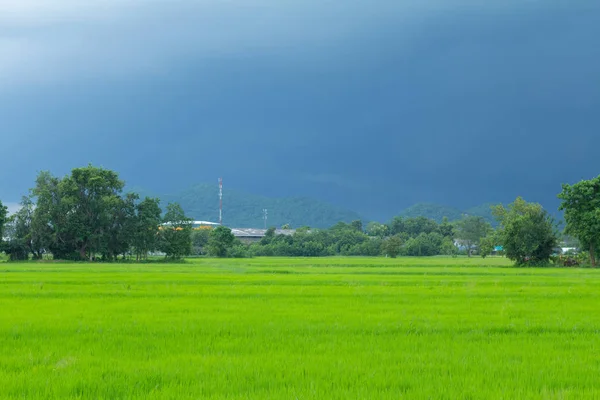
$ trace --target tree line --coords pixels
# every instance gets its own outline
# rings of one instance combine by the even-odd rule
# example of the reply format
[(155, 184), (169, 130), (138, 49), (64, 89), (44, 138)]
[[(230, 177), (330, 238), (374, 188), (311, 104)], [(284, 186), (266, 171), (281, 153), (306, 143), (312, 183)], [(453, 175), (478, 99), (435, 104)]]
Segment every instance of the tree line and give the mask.
[[(123, 193), (124, 183), (113, 171), (89, 165), (73, 169), (69, 175), (59, 178), (45, 171), (39, 174), (28, 196), (23, 197), (20, 210), (9, 217), (5, 206), (0, 203), (0, 248), (13, 260), (40, 259), (50, 254), (54, 259), (112, 261), (125, 258), (143, 260), (157, 251), (175, 260), (192, 254), (221, 257), (280, 256), (318, 257), (323, 256), (415, 256), (456, 255), (461, 252), (469, 256), (476, 254), (484, 257), (499, 251), (519, 265), (539, 265), (548, 263), (556, 253), (561, 235), (554, 220), (541, 205), (518, 198), (508, 206), (498, 205), (491, 208), (498, 225), (495, 230), (483, 217), (465, 215), (461, 220), (450, 223), (446, 217), (440, 223), (424, 217), (405, 218), (396, 217), (387, 223), (372, 222), (364, 226), (361, 221), (341, 222), (328, 229), (298, 228), (292, 235), (276, 233), (275, 227), (268, 230), (258, 243), (244, 244), (226, 227), (220, 226), (214, 229), (194, 229), (191, 221), (177, 203), (169, 203), (163, 212), (158, 198), (146, 197), (142, 199), (135, 193)], [(570, 185), (564, 184), (558, 197), (562, 200), (560, 209), (564, 211), (566, 226), (564, 233), (575, 237), (586, 250), (591, 265), (596, 266), (596, 251), (600, 244), (600, 177)]]
[(39, 174), (28, 196), (23, 197), (20, 210), (7, 219), (6, 207), (0, 205), (0, 232), (2, 236), (2, 250), (13, 260), (41, 259), (49, 253), (55, 259), (80, 261), (87, 260), (98, 260), (113, 261), (120, 257), (134, 257), (138, 260), (146, 259), (149, 253), (160, 251), (170, 258), (179, 258), (190, 254), (192, 221), (186, 217), (181, 207), (175, 203), (167, 205), (164, 215), (159, 199), (147, 197), (141, 200), (136, 193), (123, 194), (124, 183), (115, 172), (90, 165), (86, 167), (73, 169), (69, 175), (59, 178), (45, 171)]

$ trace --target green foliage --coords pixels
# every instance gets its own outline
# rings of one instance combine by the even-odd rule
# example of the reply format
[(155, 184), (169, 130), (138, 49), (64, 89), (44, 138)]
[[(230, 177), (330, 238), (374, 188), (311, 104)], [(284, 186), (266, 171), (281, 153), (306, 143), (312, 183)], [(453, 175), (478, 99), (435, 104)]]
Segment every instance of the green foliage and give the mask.
[(7, 221), (8, 213), (8, 209), (0, 200), (0, 251), (4, 235), (4, 228)]
[(444, 239), (442, 235), (436, 232), (427, 233), (423, 232), (417, 236), (409, 239), (406, 243), (404, 250), (404, 255), (411, 256), (433, 256), (441, 254), (444, 241)]
[(582, 245), (588, 248), (590, 257), (591, 265), (596, 266), (596, 259), (595, 255), (596, 251), (600, 246), (600, 176), (593, 179), (581, 181), (573, 185), (563, 184), (562, 191), (558, 196), (562, 201), (560, 210), (564, 210), (564, 214), (567, 224), (565, 232), (578, 238)]
[(401, 252), (403, 243), (402, 239), (396, 235), (386, 239), (383, 243), (381, 247), (384, 254), (392, 258), (396, 258)]
[(456, 257), (458, 254), (458, 249), (454, 243), (454, 240), (450, 237), (447, 236), (443, 237), (442, 242), (440, 249), (440, 254), (443, 255)]
[(199, 229), (192, 232), (192, 254), (197, 255), (201, 255), (206, 253), (206, 247), (208, 243), (210, 235), (210, 229)]
[(33, 203), (29, 197), (23, 197), (20, 208), (9, 220), (7, 232), (8, 240), (5, 246), (5, 251), (11, 261), (17, 261), (28, 260), (30, 252), (34, 259), (42, 259), (43, 247), (39, 242), (36, 234), (32, 230)]
[(529, 203), (519, 197), (506, 208), (501, 205), (495, 207), (494, 214), (498, 220), (500, 226), (497, 232), (497, 237), (507, 257), (512, 260), (518, 265), (543, 265), (548, 263), (551, 255), (558, 242), (552, 219), (544, 209), (538, 203)]
[(454, 225), (450, 223), (448, 218), (444, 217), (441, 224), (439, 225), (438, 230), (440, 234), (446, 238), (447, 238), (451, 239), (455, 237), (455, 229)]
[(368, 222), (366, 230), (368, 235), (381, 238), (388, 236), (389, 232), (389, 227), (386, 225), (376, 222)]
[(227, 257), (232, 258), (247, 258), (251, 257), (251, 254), (247, 246), (244, 245), (240, 242), (236, 240), (232, 246), (227, 249)]
[(496, 237), (492, 234), (480, 239), (479, 248), (479, 254), (482, 258), (486, 258), (487, 256), (491, 255), (495, 248), (497, 241)]
[(462, 241), (467, 250), (467, 254), (470, 256), (472, 248), (478, 248), (480, 240), (486, 236), (491, 230), (491, 226), (482, 217), (474, 216), (466, 216), (456, 223), (456, 238)]
[(176, 203), (171, 203), (167, 205), (165, 216), (163, 218), (163, 226), (160, 232), (161, 236), (160, 241), (160, 250), (166, 254), (166, 258), (179, 259), (190, 254), (192, 250), (192, 228), (191, 219), (186, 216), (181, 206)]
[(352, 228), (358, 232), (363, 232), (363, 222), (360, 220), (353, 220), (350, 225), (352, 226)]
[(156, 250), (159, 246), (159, 227), (162, 221), (161, 215), (162, 211), (159, 205), (159, 199), (146, 197), (142, 202), (138, 203), (135, 207), (136, 212), (133, 221), (134, 228), (132, 234), (132, 245), (138, 260), (147, 259), (148, 253)]
[[(50, 252), (55, 259), (82, 260), (91, 260), (99, 257), (103, 260), (111, 261), (134, 251), (138, 260), (147, 258), (148, 252), (158, 249), (158, 227), (161, 221), (161, 212), (157, 199), (147, 198), (140, 202), (138, 194), (132, 193), (121, 195), (124, 184), (115, 172), (89, 165), (83, 168), (74, 168), (70, 175), (58, 179), (47, 172), (41, 172), (37, 177), (35, 186), (32, 190), (32, 198), (24, 198), (21, 210), (15, 215), (15, 231), (13, 249), (17, 254), (23, 246), (35, 258), (41, 258), (43, 253)], [(181, 240), (179, 249), (169, 249), (168, 253), (176, 258), (190, 253), (181, 249), (185, 240)]]
[(208, 254), (214, 257), (226, 257), (231, 250), (236, 240), (236, 239), (231, 230), (231, 229), (224, 226), (219, 226), (210, 231), (209, 237), (207, 249), (208, 249)]
[[(411, 237), (415, 237), (423, 233), (427, 234), (439, 231), (438, 230), (438, 224), (434, 220), (421, 216), (413, 218), (408, 218), (404, 220), (404, 228), (406, 233)], [(400, 233), (399, 231), (395, 233)]]

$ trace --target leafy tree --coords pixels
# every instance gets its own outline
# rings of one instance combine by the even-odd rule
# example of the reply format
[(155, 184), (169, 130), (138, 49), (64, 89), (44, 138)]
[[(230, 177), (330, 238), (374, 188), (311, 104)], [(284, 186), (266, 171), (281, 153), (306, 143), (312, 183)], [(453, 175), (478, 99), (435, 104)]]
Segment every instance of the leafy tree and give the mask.
[(458, 253), (458, 249), (455, 244), (452, 238), (448, 236), (443, 236), (442, 245), (441, 243), (440, 250), (440, 254), (445, 255), (449, 255), (455, 257)]
[(234, 245), (235, 241), (235, 237), (230, 229), (224, 226), (218, 226), (210, 232), (208, 244), (208, 251), (209, 255), (216, 257), (226, 257), (229, 249)]
[(487, 256), (491, 255), (495, 248), (497, 240), (496, 239), (494, 235), (489, 235), (485, 237), (480, 239), (479, 248), (479, 254), (480, 254), (482, 258), (486, 258)]
[(423, 232), (416, 237), (409, 239), (406, 243), (404, 250), (407, 256), (433, 256), (441, 254), (442, 244), (444, 239), (442, 235), (436, 232), (426, 233)]
[(272, 227), (271, 227), (267, 229), (264, 236), (261, 240), (261, 244), (263, 245), (267, 245), (271, 243), (275, 237), (276, 228)]
[(456, 238), (461, 240), (467, 248), (467, 253), (469, 257), (471, 255), (471, 251), (474, 247), (478, 247), (480, 240), (486, 236), (491, 229), (490, 224), (485, 221), (483, 217), (477, 216), (465, 216), (464, 218), (456, 223)]
[(425, 217), (420, 216), (418, 217), (405, 219), (404, 222), (405, 231), (409, 236), (413, 238), (418, 236), (422, 233), (428, 234), (437, 231), (438, 227), (437, 223), (433, 220)]
[(3, 240), (4, 234), (4, 228), (7, 221), (8, 215), (8, 209), (0, 200), (0, 243), (1, 245)]
[(204, 254), (205, 247), (207, 246), (209, 240), (211, 228), (200, 228), (198, 229), (194, 229), (192, 233), (192, 244), (193, 254), (197, 255)]
[(75, 244), (71, 234), (68, 229), (68, 214), (69, 210), (62, 201), (63, 196), (60, 187), (60, 180), (46, 171), (41, 171), (36, 178), (35, 186), (31, 191), (32, 195), (36, 202), (32, 217), (31, 225), (32, 235), (36, 237), (40, 247), (52, 253), (54, 259), (70, 259), (79, 257), (75, 253)]
[(119, 195), (125, 185), (113, 171), (88, 165), (87, 167), (73, 169), (71, 175), (62, 180), (59, 185), (62, 196), (62, 201), (68, 209), (66, 227), (74, 240), (80, 259), (91, 258), (102, 246), (105, 233), (110, 230), (113, 223), (112, 212), (118, 207), (122, 205)]
[(21, 203), (21, 208), (12, 216), (11, 220), (12, 229), (10, 241), (10, 245), (6, 251), (12, 260), (25, 260), (29, 258), (30, 252), (34, 259), (41, 259), (44, 251), (43, 245), (37, 233), (33, 228), (33, 222), (34, 206), (30, 197), (23, 197)]
[(167, 205), (165, 216), (163, 219), (163, 225), (161, 231), (160, 250), (166, 254), (166, 258), (179, 259), (191, 253), (192, 242), (191, 238), (192, 228), (192, 220), (186, 216), (181, 206), (176, 203), (171, 203)]
[(110, 197), (110, 199), (107, 203), (107, 226), (99, 236), (98, 241), (99, 243), (97, 251), (101, 253), (102, 259), (108, 261), (112, 261), (117, 259), (119, 255), (125, 256), (130, 250), (132, 240), (135, 236), (136, 231), (135, 220), (135, 204), (138, 199), (138, 195), (131, 193), (124, 198), (117, 196)]
[(363, 232), (363, 224), (361, 220), (353, 220), (350, 225), (353, 229), (358, 232)]
[(7, 219), (4, 229), (5, 241), (2, 246), (4, 251), (9, 257), (9, 261), (14, 261), (29, 260), (29, 252), (24, 239), (17, 236), (17, 227), (16, 216), (14, 215)]
[(403, 242), (399, 236), (395, 235), (386, 239), (381, 246), (381, 249), (383, 253), (392, 258), (396, 258), (400, 253), (402, 248)]
[(565, 232), (578, 238), (581, 244), (589, 250), (590, 259), (592, 266), (596, 266), (596, 251), (600, 245), (600, 176), (593, 179), (581, 181), (573, 185), (563, 184), (562, 191), (558, 196), (562, 201), (560, 206), (560, 210), (564, 210), (564, 214), (567, 225)]
[(382, 238), (387, 236), (389, 232), (389, 229), (387, 225), (382, 224), (378, 222), (369, 222), (367, 225), (367, 235)]
[(393, 235), (395, 235), (406, 232), (406, 228), (405, 225), (404, 220), (401, 216), (397, 216), (392, 219), (388, 225), (390, 233)]
[(240, 241), (236, 238), (233, 245), (227, 250), (227, 257), (234, 258), (246, 258), (251, 257), (251, 254), (248, 249), (248, 246), (245, 245)]
[(37, 203), (31, 220), (32, 230), (41, 246), (49, 248), (56, 258), (91, 259), (99, 252), (110, 252), (115, 250), (109, 236), (114, 233), (115, 215), (123, 205), (120, 193), (124, 184), (115, 172), (90, 165), (86, 167), (73, 169), (70, 175), (60, 179), (54, 177), (47, 172), (40, 173), (36, 180), (36, 187), (31, 191)]
[(450, 223), (448, 218), (447, 217), (443, 217), (442, 222), (439, 226), (438, 229), (440, 234), (445, 237), (450, 238), (454, 238), (455, 234), (455, 229), (454, 225)]
[(132, 238), (132, 245), (135, 251), (137, 261), (138, 260), (147, 258), (148, 253), (157, 249), (159, 244), (158, 239), (159, 227), (161, 223), (161, 215), (162, 211), (159, 205), (160, 199), (147, 197), (135, 206), (135, 214), (133, 224), (134, 226)]
[(495, 206), (493, 212), (500, 225), (497, 234), (498, 242), (503, 246), (506, 256), (518, 265), (538, 265), (547, 263), (557, 244), (557, 238), (552, 218), (538, 203), (529, 203), (519, 197), (506, 208), (501, 205)]

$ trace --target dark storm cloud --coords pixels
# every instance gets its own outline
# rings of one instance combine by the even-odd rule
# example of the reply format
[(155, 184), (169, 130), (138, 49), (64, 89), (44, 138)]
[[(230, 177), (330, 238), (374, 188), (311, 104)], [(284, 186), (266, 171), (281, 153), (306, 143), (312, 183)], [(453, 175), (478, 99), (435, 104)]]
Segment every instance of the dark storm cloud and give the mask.
[(140, 9), (140, 1), (108, 2), (99, 10), (65, 11), (57, 0), (49, 20), (22, 9), (10, 25), (11, 34), (0, 40), (0, 55), (12, 61), (0, 67), (0, 125), (4, 146), (15, 149), (2, 158), (0, 197), (14, 200), (30, 185), (37, 170), (50, 169), (62, 174), (74, 166), (92, 162), (120, 170), (130, 183), (160, 190), (174, 190), (192, 182), (210, 181), (223, 174), (229, 185), (271, 195), (301, 194), (331, 200), (377, 217), (387, 216), (416, 201), (432, 201), (465, 207), (488, 201), (509, 201), (519, 194), (555, 207), (554, 197), (561, 183), (599, 174), (595, 154), (600, 143), (600, 78), (600, 54), (595, 38), (600, 37), (600, 11), (594, 2), (437, 2), (426, 6), (419, 2), (244, 2), (154, 2)]

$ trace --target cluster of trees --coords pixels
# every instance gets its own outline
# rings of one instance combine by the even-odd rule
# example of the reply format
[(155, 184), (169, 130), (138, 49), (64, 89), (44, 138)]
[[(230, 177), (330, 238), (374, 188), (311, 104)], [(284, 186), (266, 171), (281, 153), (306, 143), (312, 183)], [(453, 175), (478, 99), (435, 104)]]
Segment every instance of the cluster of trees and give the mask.
[(249, 245), (244, 253), (238, 241), (236, 255), (267, 256), (312, 257), (341, 255), (346, 256), (378, 256), (383, 255), (394, 257), (399, 255), (412, 256), (455, 255), (460, 251), (454, 240), (463, 238), (468, 245), (464, 248), (465, 253), (470, 253), (491, 228), (481, 217), (466, 217), (455, 224), (450, 224), (446, 218), (439, 224), (434, 220), (423, 217), (408, 218), (396, 217), (387, 224), (371, 223), (364, 227), (362, 222), (358, 220), (348, 224), (341, 222), (328, 229), (313, 229), (306, 227), (297, 229), (293, 235), (277, 234), (275, 228), (270, 228), (260, 242)]
[[(492, 206), (492, 213), (498, 224), (496, 230), (481, 216), (464, 216), (461, 220), (451, 223), (445, 217), (440, 224), (433, 220), (423, 217), (408, 218), (396, 217), (386, 224), (371, 222), (364, 229), (361, 221), (355, 221), (349, 224), (339, 223), (329, 229), (300, 228), (293, 235), (275, 234), (276, 230), (272, 227), (260, 242), (249, 245), (245, 250), (238, 241), (236, 256), (298, 256), (311, 257), (340, 255), (351, 256), (376, 256), (383, 255), (394, 257), (400, 255), (413, 256), (455, 255), (461, 250), (470, 257), (474, 252), (485, 258), (500, 248), (500, 252), (519, 265), (545, 265), (560, 251), (558, 247), (560, 234), (552, 217), (540, 204), (527, 202), (520, 197), (507, 206), (500, 205)], [(563, 191), (559, 196), (563, 201), (560, 209), (565, 210), (566, 227), (565, 232), (579, 239), (580, 243), (588, 248), (591, 264), (595, 266), (595, 251), (600, 245), (600, 177), (590, 181), (583, 181), (573, 186), (563, 185)], [(212, 253), (219, 256), (231, 254), (223, 250), (220, 254)]]
[(157, 199), (146, 197), (142, 201), (136, 193), (122, 194), (124, 183), (114, 171), (90, 166), (73, 169), (71, 174), (59, 179), (46, 171), (39, 174), (30, 195), (22, 199), (20, 211), (6, 219), (6, 207), (0, 207), (0, 225), (3, 229), (2, 249), (12, 260), (41, 259), (46, 253), (51, 253), (54, 259), (81, 260), (100, 259), (110, 261), (115, 260), (120, 256), (135, 256), (138, 260), (146, 258), (149, 253), (159, 251), (171, 258), (180, 258), (190, 253), (192, 224), (178, 204), (168, 204), (164, 216)]
[[(81, 260), (101, 259), (111, 261), (121, 257), (133, 257), (137, 260), (146, 259), (150, 253), (160, 252), (169, 258), (179, 258), (192, 254), (205, 254), (218, 257), (277, 256), (298, 256), (311, 257), (341, 255), (350, 256), (418, 256), (455, 255), (461, 250), (470, 256), (474, 251), (485, 257), (500, 246), (505, 255), (519, 265), (547, 264), (557, 249), (559, 234), (553, 218), (538, 203), (528, 203), (520, 197), (506, 207), (499, 205), (490, 207), (498, 225), (495, 230), (482, 216), (465, 216), (452, 224), (444, 217), (440, 223), (424, 217), (403, 218), (396, 217), (386, 224), (371, 222), (365, 228), (359, 219), (349, 224), (341, 222), (328, 229), (299, 228), (293, 235), (278, 234), (272, 227), (260, 242), (246, 245), (235, 238), (230, 229), (220, 226), (214, 229), (193, 229), (191, 220), (177, 203), (168, 203), (164, 215), (157, 198), (141, 198), (135, 193), (123, 194), (124, 184), (115, 172), (91, 166), (73, 169), (69, 175), (59, 179), (47, 172), (40, 173), (30, 194), (22, 199), (20, 211), (9, 217), (5, 206), (0, 203), (0, 248), (13, 260), (40, 259), (49, 252), (56, 259)], [(565, 232), (577, 239), (588, 251), (591, 264), (596, 266), (596, 252), (600, 245), (600, 177), (565, 186), (559, 195), (566, 222)]]

